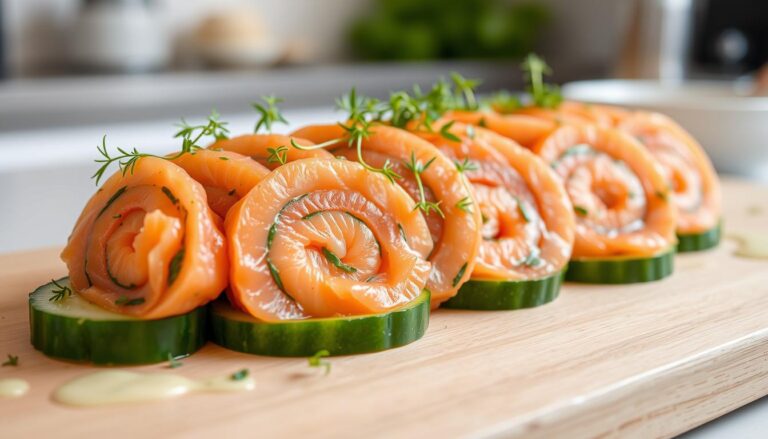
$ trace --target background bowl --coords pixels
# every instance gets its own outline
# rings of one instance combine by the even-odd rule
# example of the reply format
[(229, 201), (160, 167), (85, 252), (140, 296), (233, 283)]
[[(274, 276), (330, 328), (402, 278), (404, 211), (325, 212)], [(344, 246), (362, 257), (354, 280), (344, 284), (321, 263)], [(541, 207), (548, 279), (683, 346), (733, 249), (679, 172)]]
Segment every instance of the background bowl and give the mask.
[(737, 174), (768, 181), (768, 97), (747, 96), (742, 92), (749, 87), (739, 83), (718, 81), (694, 81), (677, 84), (664, 84), (653, 81), (625, 80), (596, 80), (575, 82), (564, 85), (563, 94), (569, 99), (639, 108), (661, 112), (673, 118), (696, 137), (711, 157), (718, 171)]

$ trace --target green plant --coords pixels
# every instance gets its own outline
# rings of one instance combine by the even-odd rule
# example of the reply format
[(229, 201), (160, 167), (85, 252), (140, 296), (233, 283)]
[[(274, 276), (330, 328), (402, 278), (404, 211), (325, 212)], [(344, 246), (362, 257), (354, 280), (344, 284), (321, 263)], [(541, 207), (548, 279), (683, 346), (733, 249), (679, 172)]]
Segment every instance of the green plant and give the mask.
[(363, 59), (384, 60), (415, 60), (449, 58), (521, 58), (532, 49), (542, 29), (549, 19), (549, 10), (536, 1), (511, 3), (501, 0), (376, 0), (371, 13), (353, 23), (349, 35), (351, 46), (356, 56)]

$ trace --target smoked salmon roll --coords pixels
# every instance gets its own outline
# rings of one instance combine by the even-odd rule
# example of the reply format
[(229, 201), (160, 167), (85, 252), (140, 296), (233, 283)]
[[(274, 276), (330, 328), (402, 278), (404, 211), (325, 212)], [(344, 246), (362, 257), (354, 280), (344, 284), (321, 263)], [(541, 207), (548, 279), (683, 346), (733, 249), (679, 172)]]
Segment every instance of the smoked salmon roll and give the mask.
[(571, 203), (559, 178), (546, 163), (534, 154), (511, 140), (486, 129), (453, 122), (448, 129), (451, 136), (433, 132), (419, 131), (418, 135), (438, 147), (440, 151), (453, 160), (472, 184), (475, 203), (470, 207), (480, 212), (482, 220), (482, 240), (470, 280), (464, 284), (457, 295), (442, 305), (447, 307), (470, 309), (514, 309), (541, 305), (557, 297), (566, 265), (571, 254), (574, 240), (575, 219)]
[(618, 107), (591, 104), (572, 101), (566, 101), (561, 103), (555, 108), (545, 108), (533, 106), (523, 107), (515, 111), (512, 114), (532, 116), (556, 122), (560, 124), (569, 124), (596, 125), (600, 127), (607, 128), (614, 127), (623, 119), (628, 116), (629, 112)]
[(637, 112), (624, 119), (619, 128), (641, 142), (661, 165), (665, 177), (673, 195), (672, 200), (678, 211), (677, 227), (678, 243), (678, 251), (698, 251), (716, 246), (720, 241), (721, 195), (720, 184), (712, 163), (701, 146), (690, 134), (669, 118), (657, 113)]
[(524, 114), (501, 114), (491, 111), (467, 111), (457, 110), (446, 113), (445, 118), (447, 119), (488, 129), (510, 139), (527, 148), (531, 148), (541, 139), (553, 131), (558, 127), (558, 123), (553, 120)]
[(108, 311), (146, 319), (155, 319), (187, 313), (217, 297), (227, 285), (228, 266), (224, 236), (217, 226), (217, 219), (208, 206), (205, 189), (180, 167), (165, 159), (154, 157), (141, 157), (130, 170), (114, 173), (88, 202), (78, 220), (61, 256), (68, 268), (71, 287), (86, 300)]
[(210, 145), (208, 149), (231, 151), (249, 157), (269, 169), (274, 169), (285, 163), (305, 158), (332, 158), (333, 156), (323, 149), (304, 150), (291, 147), (292, 141), (300, 145), (311, 146), (312, 142), (305, 139), (290, 136), (274, 134), (248, 134), (226, 139), (221, 139)]
[(249, 191), (269, 173), (268, 169), (250, 158), (230, 151), (217, 151), (202, 149), (186, 154), (174, 154), (172, 161), (183, 169), (194, 179), (202, 185), (205, 190), (210, 208), (223, 219), (230, 207)]
[[(411, 247), (425, 256), (432, 264), (432, 270), (427, 286), (432, 296), (432, 303), (434, 307), (454, 296), (473, 271), (480, 244), (481, 219), (479, 210), (466, 209), (464, 204), (472, 202), (473, 195), (468, 183), (452, 162), (430, 143), (405, 130), (381, 124), (373, 124), (370, 128), (370, 134), (361, 140), (362, 158), (368, 165), (381, 168), (388, 164), (400, 178), (395, 180), (417, 203), (425, 217), (430, 231), (431, 239), (425, 243), (413, 236), (405, 235)], [(339, 125), (315, 125), (300, 129), (292, 134), (318, 144), (344, 138), (347, 131)], [(350, 148), (345, 140), (341, 140), (326, 147), (332, 154), (352, 160), (358, 160), (356, 148)], [(424, 252), (425, 247), (430, 247), (432, 251)]]
[(668, 186), (660, 167), (649, 152), (635, 139), (622, 131), (591, 126), (574, 126), (562, 126), (540, 142), (533, 150), (548, 163), (562, 179), (576, 214), (576, 236), (573, 253), (566, 279), (578, 281), (602, 283), (626, 283), (656, 280), (671, 274), (675, 243), (676, 212)]
[(409, 246), (405, 237), (431, 244), (429, 228), (407, 193), (380, 175), (369, 171), (353, 161), (313, 158), (290, 162), (276, 169), (258, 184), (229, 211), (225, 223), (231, 264), (230, 285), (234, 307), (247, 313), (247, 317), (235, 317), (231, 312), (214, 309), (214, 340), (225, 346), (246, 352), (276, 355), (311, 355), (321, 348), (335, 355), (378, 350), (412, 341), (423, 334), (429, 310), (429, 292), (423, 292), (431, 271), (431, 264)]

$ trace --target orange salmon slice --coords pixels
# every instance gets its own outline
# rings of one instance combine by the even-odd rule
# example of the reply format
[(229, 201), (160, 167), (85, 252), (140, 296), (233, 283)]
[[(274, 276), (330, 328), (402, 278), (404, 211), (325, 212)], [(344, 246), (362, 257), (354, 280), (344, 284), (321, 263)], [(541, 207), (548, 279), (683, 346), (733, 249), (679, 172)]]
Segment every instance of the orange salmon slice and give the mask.
[(144, 157), (137, 161), (135, 167), (124, 174), (119, 171), (109, 178), (89, 201), (80, 216), (61, 256), (68, 269), (72, 286), (85, 299), (110, 311), (151, 319), (183, 314), (216, 298), (227, 285), (227, 261), (224, 237), (216, 225), (217, 219), (208, 206), (205, 189), (180, 167), (167, 160), (153, 157)]
[(500, 114), (489, 111), (453, 111), (445, 115), (446, 119), (486, 128), (512, 140), (527, 148), (531, 148), (538, 141), (557, 128), (558, 124), (554, 120), (523, 114)]
[(367, 171), (359, 164), (343, 160), (312, 159), (298, 160), (279, 167), (263, 180), (231, 209), (225, 221), (231, 266), (230, 285), (233, 304), (259, 319), (270, 321), (376, 313), (384, 312), (409, 302), (419, 296), (429, 276), (432, 265), (406, 243), (403, 232), (429, 240), (429, 231), (423, 218), (414, 208), (414, 201), (398, 186), (390, 183), (381, 175)]
[(487, 129), (454, 122), (449, 130), (459, 141), (449, 139), (437, 133), (420, 131), (418, 135), (434, 144), (446, 155), (466, 167), (465, 174), (472, 185), (475, 196), (474, 208), (480, 211), (483, 224), (481, 233), (483, 238), (472, 275), (472, 279), (509, 280), (525, 280), (545, 277), (563, 270), (569, 259), (574, 241), (574, 216), (570, 201), (557, 175), (536, 155), (507, 138)]
[(560, 177), (572, 202), (576, 217), (576, 238), (573, 257), (640, 256), (649, 256), (670, 249), (676, 242), (675, 233), (676, 213), (666, 181), (657, 163), (647, 150), (632, 137), (616, 129), (607, 129), (594, 126), (563, 126), (544, 139), (533, 150), (548, 163)]
[(721, 216), (721, 191), (718, 177), (710, 160), (699, 143), (679, 125), (666, 116), (657, 113), (637, 112), (625, 119), (618, 127), (641, 142), (661, 165), (672, 193), (674, 202), (678, 212), (677, 231), (682, 234), (699, 233), (711, 229), (717, 225)]
[(269, 173), (268, 169), (250, 158), (230, 151), (216, 151), (202, 149), (189, 154), (183, 154), (173, 159), (174, 163), (181, 167), (194, 179), (204, 186), (207, 196), (208, 203), (212, 210), (223, 219), (230, 207), (249, 191)]
[(269, 169), (274, 169), (284, 163), (306, 158), (332, 158), (331, 154), (322, 149), (310, 150), (304, 150), (291, 147), (292, 140), (302, 146), (311, 146), (313, 142), (297, 137), (275, 134), (248, 134), (226, 139), (219, 140), (208, 147), (209, 149), (231, 151), (251, 158)]
[[(469, 184), (457, 169), (455, 164), (430, 143), (405, 130), (381, 124), (371, 126), (371, 135), (362, 141), (362, 155), (365, 162), (380, 169), (388, 162), (400, 177), (396, 182), (417, 202), (422, 198), (415, 176), (406, 165), (412, 158), (424, 165), (429, 164), (420, 175), (426, 201), (436, 203), (441, 211), (424, 212), (430, 231), (429, 242), (418, 242), (414, 237), (408, 236), (409, 245), (427, 257), (433, 267), (427, 286), (431, 293), (433, 307), (454, 296), (464, 281), (469, 278), (475, 263), (481, 239), (480, 232), (481, 222), (479, 210), (466, 209), (461, 206), (473, 202), (473, 195)], [(299, 129), (293, 135), (307, 139), (317, 144), (344, 138), (346, 133), (340, 125), (315, 125)], [(356, 149), (348, 146), (346, 140), (327, 148), (335, 155), (351, 161), (358, 161)]]

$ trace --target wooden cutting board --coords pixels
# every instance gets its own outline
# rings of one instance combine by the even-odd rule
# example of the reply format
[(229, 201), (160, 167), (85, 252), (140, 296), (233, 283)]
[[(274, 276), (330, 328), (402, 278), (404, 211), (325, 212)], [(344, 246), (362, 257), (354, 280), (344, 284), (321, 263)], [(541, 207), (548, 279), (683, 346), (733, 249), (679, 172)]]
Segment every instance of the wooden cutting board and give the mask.
[[(209, 344), (173, 372), (197, 378), (226, 374), (248, 366), (259, 387), (250, 393), (192, 395), (168, 401), (82, 410), (51, 403), (50, 392), (69, 379), (95, 370), (91, 367), (48, 359), (33, 349), (28, 343), (27, 293), (36, 286), (65, 273), (55, 249), (0, 256), (0, 355), (19, 354), (20, 366), (0, 368), (0, 378), (21, 377), (32, 383), (28, 396), (0, 401), (0, 437), (152, 436), (329, 437), (444, 437), (465, 436), (586, 437), (607, 435), (668, 436), (680, 433), (768, 394), (768, 261), (733, 257), (734, 243), (727, 241), (715, 251), (677, 256), (675, 275), (658, 283), (624, 286), (565, 285), (558, 301), (540, 308), (513, 312), (436, 311), (425, 338), (409, 346), (383, 353), (334, 358), (329, 376), (307, 366), (307, 360), (258, 357), (232, 352)], [(741, 182), (724, 181), (726, 230), (768, 231), (768, 189)], [(168, 371), (162, 364), (137, 368), (148, 371)]]

